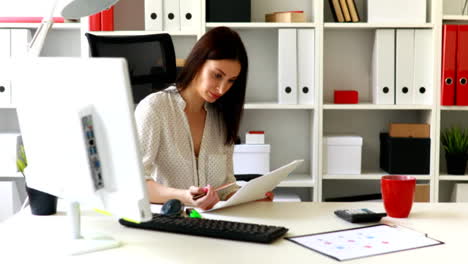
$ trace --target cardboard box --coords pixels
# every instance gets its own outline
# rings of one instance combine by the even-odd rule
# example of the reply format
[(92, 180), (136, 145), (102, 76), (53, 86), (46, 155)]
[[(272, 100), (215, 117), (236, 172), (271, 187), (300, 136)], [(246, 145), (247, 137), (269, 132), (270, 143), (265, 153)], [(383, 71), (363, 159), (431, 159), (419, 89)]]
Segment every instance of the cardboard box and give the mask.
[(466, 183), (455, 183), (454, 186), (452, 193), (451, 201), (454, 202), (468, 202), (468, 184)]
[(391, 123), (390, 125), (389, 132), (389, 136), (392, 137), (417, 138), (430, 138), (430, 125), (428, 124), (420, 124), (400, 123)]
[(430, 200), (430, 185), (428, 184), (416, 184), (414, 202), (429, 202)]
[(306, 18), (305, 13), (297, 12), (277, 12), (275, 13), (266, 14), (265, 17), (265, 21), (268, 22), (275, 22), (290, 23), (294, 23), (294, 22), (298, 23), (302, 22), (306, 22)]

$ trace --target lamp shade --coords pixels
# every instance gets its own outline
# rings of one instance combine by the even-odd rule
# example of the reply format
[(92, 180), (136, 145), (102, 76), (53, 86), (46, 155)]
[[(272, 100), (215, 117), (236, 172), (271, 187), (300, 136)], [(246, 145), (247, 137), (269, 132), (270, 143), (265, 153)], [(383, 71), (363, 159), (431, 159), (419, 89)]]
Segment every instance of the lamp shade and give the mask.
[(74, 0), (69, 3), (63, 8), (61, 13), (64, 18), (77, 19), (83, 17), (92, 15), (101, 11), (109, 8), (120, 0)]

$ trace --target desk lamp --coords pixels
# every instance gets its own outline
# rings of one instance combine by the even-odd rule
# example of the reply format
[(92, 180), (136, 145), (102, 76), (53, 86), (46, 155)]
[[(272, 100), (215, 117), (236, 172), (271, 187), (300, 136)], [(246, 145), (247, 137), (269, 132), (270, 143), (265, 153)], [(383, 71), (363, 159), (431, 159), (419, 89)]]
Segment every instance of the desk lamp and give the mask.
[[(87, 16), (92, 15), (101, 11), (109, 8), (120, 0), (66, 0), (70, 2), (66, 4), (62, 10), (61, 13), (64, 18), (72, 19), (76, 19)], [(44, 17), (39, 27), (36, 31), (29, 45), (28, 50), (28, 54), (34, 57), (38, 57), (43, 47), (46, 36), (53, 24), (53, 14), (56, 8), (57, 4), (60, 0), (53, 0), (49, 15)]]

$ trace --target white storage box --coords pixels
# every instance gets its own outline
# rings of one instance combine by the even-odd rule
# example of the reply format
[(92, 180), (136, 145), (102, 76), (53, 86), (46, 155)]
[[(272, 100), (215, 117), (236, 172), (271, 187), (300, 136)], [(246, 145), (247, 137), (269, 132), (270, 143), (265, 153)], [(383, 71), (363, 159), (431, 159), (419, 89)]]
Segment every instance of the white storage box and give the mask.
[(340, 136), (325, 136), (323, 142), (324, 174), (361, 174), (361, 157), (363, 140), (361, 136), (347, 135)]
[(263, 144), (265, 143), (264, 138), (264, 132), (262, 131), (250, 131), (246, 133), (245, 138), (245, 144)]
[(20, 133), (0, 133), (0, 176), (16, 176), (18, 173), (16, 162), (17, 158), (17, 154), (19, 150), (19, 141)]
[(369, 23), (426, 23), (426, 0), (367, 0), (368, 20)]
[(295, 192), (291, 190), (287, 190), (279, 188), (277, 188), (273, 191), (274, 193), (274, 197), (273, 201), (276, 202), (301, 202), (301, 199), (299, 195)]
[(235, 145), (234, 150), (233, 160), (234, 164), (234, 174), (264, 174), (270, 172), (270, 145), (268, 144), (259, 145), (243, 144), (238, 144), (240, 145)]

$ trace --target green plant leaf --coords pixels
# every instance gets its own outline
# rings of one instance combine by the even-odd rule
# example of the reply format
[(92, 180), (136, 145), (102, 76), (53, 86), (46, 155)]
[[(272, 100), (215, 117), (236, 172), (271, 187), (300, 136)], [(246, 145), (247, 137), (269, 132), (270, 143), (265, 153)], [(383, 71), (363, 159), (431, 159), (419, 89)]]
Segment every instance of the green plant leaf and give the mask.
[(25, 152), (24, 145), (21, 145), (20, 148), (20, 154), (21, 158), (23, 161), (26, 167), (28, 164)]
[(19, 156), (17, 160), (16, 159), (16, 164), (18, 169), (22, 174), (24, 177), (24, 171), (28, 164), (27, 161), (25, 152), (24, 145), (21, 145), (19, 149)]
[(468, 154), (468, 130), (459, 128), (458, 126), (453, 126), (450, 128), (444, 129), (441, 134), (441, 143), (444, 149), (448, 153), (453, 153)]
[(26, 168), (26, 164), (20, 159), (17, 159), (16, 162), (17, 167), (20, 172), (24, 173), (24, 169)]

